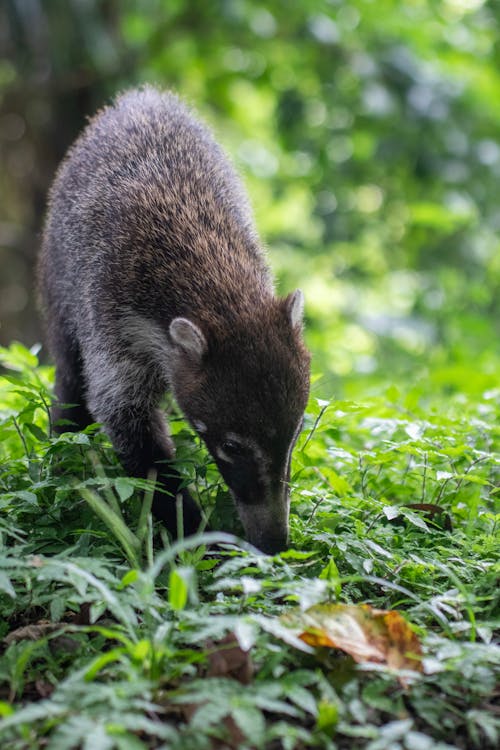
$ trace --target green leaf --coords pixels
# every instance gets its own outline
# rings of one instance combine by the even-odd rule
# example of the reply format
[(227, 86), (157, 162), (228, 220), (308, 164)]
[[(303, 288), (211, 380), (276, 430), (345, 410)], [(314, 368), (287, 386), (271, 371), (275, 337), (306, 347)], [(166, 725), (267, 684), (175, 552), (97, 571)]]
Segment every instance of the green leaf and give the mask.
[(172, 608), (177, 611), (183, 610), (187, 604), (188, 596), (188, 586), (186, 580), (186, 576), (178, 568), (174, 568), (170, 571), (169, 580), (169, 602)]
[(231, 710), (231, 715), (237, 725), (243, 734), (249, 741), (253, 745), (257, 747), (261, 747), (264, 741), (265, 735), (265, 721), (261, 711), (249, 705), (237, 706)]
[(341, 592), (341, 580), (339, 571), (337, 566), (333, 558), (330, 558), (327, 564), (323, 569), (319, 575), (319, 578), (326, 580), (332, 585), (335, 596), (340, 596)]
[(82, 495), (94, 512), (103, 520), (122, 546), (132, 567), (139, 567), (138, 551), (140, 547), (140, 543), (138, 539), (125, 524), (123, 520), (111, 509), (109, 505), (96, 494), (84, 487), (80, 487), (80, 491)]
[(2, 591), (12, 598), (16, 598), (16, 592), (10, 579), (5, 572), (0, 570), (0, 590)]
[(38, 363), (38, 359), (36, 355), (20, 343), (18, 342), (12, 342), (8, 349), (0, 346), (0, 361), (4, 367), (22, 372), (26, 369), (30, 369), (36, 367)]
[(400, 510), (401, 515), (411, 524), (416, 527), (422, 530), (430, 533), (430, 528), (419, 514), (410, 510), (407, 508), (401, 507)]
[(15, 493), (15, 496), (21, 500), (29, 505), (34, 506), (38, 506), (38, 499), (36, 494), (32, 492), (25, 490), (20, 490)]
[(319, 701), (316, 723), (317, 730), (322, 731), (332, 731), (337, 724), (339, 717), (339, 710), (338, 705), (327, 700), (324, 699)]
[(27, 423), (24, 425), (35, 438), (41, 442), (48, 440), (46, 432), (37, 425), (33, 423)]
[(0, 701), (0, 716), (11, 716), (14, 712), (14, 708), (11, 704), (4, 701)]
[(66, 609), (66, 604), (65, 599), (60, 596), (56, 596), (51, 600), (50, 604), (50, 608), (51, 620), (54, 622), (60, 622), (64, 613)]
[(121, 501), (124, 502), (130, 498), (134, 492), (135, 487), (134, 486), (133, 480), (124, 477), (120, 477), (115, 480), (115, 487)]
[(123, 587), (129, 586), (137, 581), (139, 576), (139, 572), (135, 569), (131, 569), (122, 578), (121, 583)]
[(126, 651), (123, 647), (116, 647), (97, 657), (93, 661), (85, 670), (85, 679), (88, 681), (92, 681), (104, 668), (113, 663), (121, 660)]
[(102, 725), (98, 725), (89, 732), (86, 736), (83, 743), (83, 750), (111, 750), (115, 744), (113, 738), (108, 735), (104, 726)]

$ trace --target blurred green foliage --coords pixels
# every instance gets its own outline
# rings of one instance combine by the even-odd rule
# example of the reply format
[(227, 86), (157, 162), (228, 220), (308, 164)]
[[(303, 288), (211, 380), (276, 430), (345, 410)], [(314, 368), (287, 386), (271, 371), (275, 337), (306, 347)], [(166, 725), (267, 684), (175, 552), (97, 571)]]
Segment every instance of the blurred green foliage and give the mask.
[(46, 191), (58, 161), (89, 115), (119, 89), (149, 81), (176, 90), (202, 112), (243, 172), (282, 292), (300, 284), (307, 299), (308, 339), (323, 379), (315, 384), (316, 394), (338, 395), (380, 378), (425, 377), (431, 366), (435, 382), (446, 388), (481, 390), (498, 381), (499, 352), (500, 263), (498, 189), (500, 177), (500, 132), (499, 3), (495, 0), (413, 0), (404, 4), (388, 0), (311, 0), (256, 2), (248, 0), (159, 0), (42, 1), (5, 0), (0, 9), (0, 159), (1, 220), (0, 225), (0, 337), (4, 342), (16, 336), (31, 344), (40, 335), (32, 305), (31, 276)]

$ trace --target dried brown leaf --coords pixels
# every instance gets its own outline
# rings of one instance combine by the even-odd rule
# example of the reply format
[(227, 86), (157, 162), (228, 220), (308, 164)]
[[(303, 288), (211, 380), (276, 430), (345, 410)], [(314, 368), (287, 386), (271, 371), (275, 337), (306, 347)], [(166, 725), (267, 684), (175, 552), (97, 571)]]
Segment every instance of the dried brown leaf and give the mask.
[(207, 643), (208, 655), (208, 666), (207, 677), (227, 677), (232, 678), (244, 684), (248, 684), (251, 680), (253, 676), (253, 666), (249, 651), (245, 651), (240, 647), (234, 633), (230, 633), (217, 643), (210, 641)]
[[(314, 647), (336, 648), (348, 653), (357, 663), (369, 663), (386, 664), (390, 669), (422, 671), (420, 642), (411, 627), (399, 612), (373, 609), (368, 605), (323, 604), (314, 606), (304, 611), (297, 610), (281, 619), (299, 633), (298, 637), (306, 643)], [(402, 685), (408, 681), (401, 676)]]
[(36, 641), (56, 631), (61, 630), (61, 623), (58, 624), (46, 621), (41, 621), (38, 623), (17, 628), (6, 635), (3, 641), (8, 645), (25, 640), (29, 640)]

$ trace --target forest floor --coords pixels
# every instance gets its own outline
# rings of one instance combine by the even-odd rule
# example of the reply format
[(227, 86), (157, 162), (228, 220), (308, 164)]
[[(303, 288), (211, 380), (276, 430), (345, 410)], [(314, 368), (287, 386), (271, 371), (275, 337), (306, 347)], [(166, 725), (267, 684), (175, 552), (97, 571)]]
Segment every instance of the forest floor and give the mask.
[[(340, 401), (311, 398), (293, 460), (292, 481), (291, 548), (278, 556), (265, 556), (226, 533), (216, 531), (171, 544), (149, 517), (150, 486), (123, 476), (107, 438), (95, 429), (51, 438), (48, 417), (52, 370), (39, 366), (35, 354), (16, 344), (0, 353), (6, 374), (0, 381), (0, 742), (7, 749), (144, 750), (148, 748), (362, 748), (366, 750), (436, 750), (498, 747), (500, 730), (498, 621), (500, 516), (498, 512), (499, 477), (500, 391), (487, 379), (479, 384), (462, 373), (462, 389), (441, 387), (437, 374), (405, 389), (373, 387), (366, 398)], [(172, 418), (178, 465), (211, 519), (211, 526), (238, 532), (228, 494), (211, 460), (181, 418)]]

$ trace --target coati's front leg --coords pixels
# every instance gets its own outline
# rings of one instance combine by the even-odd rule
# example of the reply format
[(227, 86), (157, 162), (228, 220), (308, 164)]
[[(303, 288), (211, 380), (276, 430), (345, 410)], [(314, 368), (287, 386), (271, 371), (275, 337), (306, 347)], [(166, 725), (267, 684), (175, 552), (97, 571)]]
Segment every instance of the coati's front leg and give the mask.
[(158, 409), (153, 410), (149, 418), (130, 407), (114, 412), (111, 420), (105, 425), (125, 469), (132, 476), (146, 478), (153, 470), (156, 475), (157, 488), (153, 497), (152, 511), (155, 517), (163, 523), (171, 534), (176, 537), (180, 522), (177, 516), (177, 499), (180, 495), (182, 499), (182, 528), (185, 536), (194, 534), (200, 526), (202, 520), (199, 508), (187, 490), (181, 486), (184, 480), (171, 464), (174, 454), (173, 444), (167, 432), (163, 416)]
[(96, 420), (102, 423), (114, 446), (127, 473), (137, 478), (146, 478), (154, 471), (157, 488), (154, 493), (152, 508), (154, 516), (163, 523), (175, 538), (181, 521), (177, 517), (177, 497), (182, 497), (182, 532), (187, 536), (196, 532), (200, 526), (202, 518), (199, 508), (187, 490), (182, 487), (183, 479), (171, 464), (174, 454), (174, 447), (161, 412), (155, 406), (151, 391), (151, 379), (146, 383), (138, 383), (139, 370), (135, 370), (134, 387), (120, 388), (124, 366), (129, 368), (130, 362), (117, 368), (116, 364), (89, 378), (88, 398), (90, 409)]

